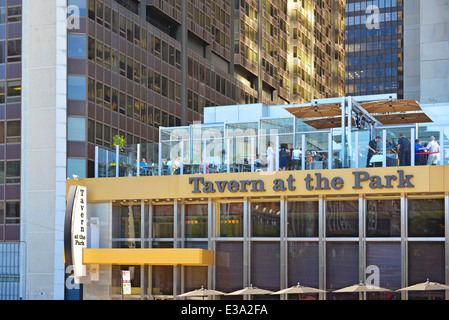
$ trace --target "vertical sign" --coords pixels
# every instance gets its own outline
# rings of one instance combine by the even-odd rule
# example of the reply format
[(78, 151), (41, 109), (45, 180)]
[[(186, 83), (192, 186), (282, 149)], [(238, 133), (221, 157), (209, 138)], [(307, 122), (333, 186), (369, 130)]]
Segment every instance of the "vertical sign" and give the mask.
[(87, 235), (87, 223), (86, 206), (87, 202), (86, 191), (86, 187), (80, 186), (72, 186), (69, 191), (66, 210), (65, 227), (65, 238), (64, 242), (66, 261), (66, 265), (73, 266), (74, 278), (76, 283), (78, 283), (80, 277), (86, 276), (86, 267), (83, 263), (83, 249), (86, 248), (87, 242), (86, 233)]
[(130, 271), (128, 270), (122, 270), (122, 293), (125, 294), (131, 294), (131, 286)]

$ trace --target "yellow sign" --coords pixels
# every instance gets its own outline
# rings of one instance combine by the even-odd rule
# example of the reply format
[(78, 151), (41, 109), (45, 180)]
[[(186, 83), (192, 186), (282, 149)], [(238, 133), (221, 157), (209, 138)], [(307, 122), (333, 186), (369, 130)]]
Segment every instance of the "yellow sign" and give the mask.
[(207, 198), (260, 197), (327, 195), (384, 194), (449, 192), (449, 166), (417, 166), (413, 167), (400, 167), (322, 170), (230, 173), (133, 177), (105, 178), (74, 180), (70, 179), (66, 182), (68, 186), (80, 183), (89, 188), (88, 201), (97, 202), (119, 200), (172, 199)]

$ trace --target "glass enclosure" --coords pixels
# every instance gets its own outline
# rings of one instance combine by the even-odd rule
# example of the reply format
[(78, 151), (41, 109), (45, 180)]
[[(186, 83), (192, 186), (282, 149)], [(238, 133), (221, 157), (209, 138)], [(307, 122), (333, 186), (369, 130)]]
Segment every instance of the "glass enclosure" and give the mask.
[[(198, 124), (182, 127), (160, 127), (160, 142), (144, 144), (117, 146), (110, 149), (96, 147), (95, 177), (163, 175), (273, 171), (292, 170), (308, 170), (375, 167), (434, 165), (449, 164), (449, 127), (432, 124), (417, 124), (378, 126), (375, 131), (353, 127), (351, 132), (337, 128), (318, 130), (294, 117), (287, 118), (262, 118), (255, 122), (218, 123), (214, 124)], [(370, 156), (368, 146), (378, 135), (380, 139), (375, 147), (375, 153)]]

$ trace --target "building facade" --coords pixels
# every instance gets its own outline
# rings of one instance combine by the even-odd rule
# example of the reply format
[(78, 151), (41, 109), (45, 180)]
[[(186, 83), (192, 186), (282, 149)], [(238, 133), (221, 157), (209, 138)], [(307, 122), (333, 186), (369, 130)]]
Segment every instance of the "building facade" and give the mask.
[[(103, 175), (111, 165), (117, 162), (113, 154), (98, 158), (98, 178), (68, 180), (67, 186), (85, 186), (87, 191), (87, 215), (96, 231), (87, 233), (94, 245), (87, 246), (84, 262), (90, 272), (83, 280), (83, 299), (122, 299), (121, 271), (131, 272), (131, 293), (123, 299), (181, 299), (180, 294), (203, 287), (230, 293), (251, 285), (274, 292), (298, 284), (328, 291), (321, 294), (302, 295), (301, 299), (359, 299), (359, 294), (335, 293), (337, 289), (364, 282), (392, 290), (388, 292), (367, 294), (366, 299), (382, 300), (446, 299), (445, 291), (425, 292), (397, 292), (402, 288), (428, 280), (440, 283), (448, 283), (449, 232), (445, 227), (449, 220), (449, 200), (447, 187), (449, 135), (447, 121), (423, 106), (433, 120), (426, 123), (378, 125), (373, 135), (382, 137), (378, 166), (366, 168), (370, 129), (352, 127), (351, 131), (340, 128), (316, 128), (288, 113), (285, 106), (253, 105), (249, 115), (241, 105), (206, 108), (205, 117), (210, 123), (160, 129), (159, 163), (144, 165), (131, 153), (125, 156), (132, 159), (134, 173), (123, 177)], [(421, 150), (409, 154), (410, 165), (398, 166), (395, 144), (402, 132), (411, 140), (417, 138), (426, 146), (433, 136), (440, 144), (439, 159), (436, 163), (420, 162)], [(282, 145), (298, 145), (303, 153), (298, 165), (288, 163), (287, 168), (282, 168)], [(298, 299), (298, 295), (270, 296), (258, 297), (262, 299)], [(275, 165), (271, 167), (267, 146), (271, 144), (275, 151)], [(334, 99), (325, 99), (311, 104), (328, 106)], [(179, 161), (179, 167), (172, 170), (168, 163)], [(204, 257), (200, 258), (193, 250), (202, 250)], [(237, 298), (225, 295), (214, 298), (221, 299)], [(383, 100), (387, 107), (390, 103), (386, 94)]]
[(347, 0), (346, 6), (346, 95), (367, 95), (395, 93), (401, 100), (404, 96), (404, 5), (402, 0), (359, 1)]
[[(64, 299), (64, 267), (61, 262), (63, 213), (65, 206), (65, 179), (74, 175), (84, 178), (94, 176), (95, 147), (112, 148), (115, 135), (123, 136), (127, 144), (140, 143), (147, 146), (147, 156), (158, 154), (159, 126), (180, 126), (202, 121), (203, 107), (208, 106), (261, 102), (268, 104), (286, 104), (295, 101), (305, 102), (312, 97), (328, 97), (344, 93), (344, 53), (343, 49), (344, 3), (325, 1), (214, 1), (56, 0), (52, 1), (0, 0), (0, 71), (3, 79), (0, 83), (0, 105), (2, 112), (0, 146), (3, 153), (0, 169), (3, 178), (0, 182), (0, 240), (4, 246), (15, 243), (4, 252), (19, 257), (7, 284), (12, 288), (2, 299)], [(44, 254), (39, 251), (39, 245), (43, 240), (50, 249)]]

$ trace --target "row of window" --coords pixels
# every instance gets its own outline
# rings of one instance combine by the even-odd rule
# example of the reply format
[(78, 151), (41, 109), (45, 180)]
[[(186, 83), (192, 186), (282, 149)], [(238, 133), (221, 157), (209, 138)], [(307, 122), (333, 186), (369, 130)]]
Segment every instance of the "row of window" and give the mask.
[(382, 36), (387, 36), (398, 35), (403, 33), (403, 27), (400, 25), (396, 26), (382, 26), (381, 28), (377, 29), (368, 29), (364, 27), (359, 29), (346, 30), (346, 39), (350, 41), (351, 40), (355, 39), (375, 37)]
[[(352, 16), (346, 17), (346, 26), (360, 25), (373, 24), (373, 21), (369, 15), (364, 15), (360, 16)], [(387, 22), (395, 21), (399, 20), (403, 20), (403, 17), (402, 12), (387, 12), (385, 13), (379, 13), (379, 14), (375, 21), (380, 23)]]
[(346, 44), (345, 49), (346, 47), (346, 53), (360, 52), (365, 51), (381, 50), (394, 49), (398, 49), (403, 48), (403, 41), (402, 39), (399, 39), (395, 40), (390, 40), (371, 42), (362, 43)]
[(402, 86), (400, 82), (396, 81), (386, 81), (384, 82), (361, 83), (357, 84), (347, 84), (346, 87), (346, 92), (347, 94), (358, 93), (372, 93), (388, 91), (391, 92), (397, 92), (398, 89), (402, 89)]
[(402, 53), (397, 53), (395, 54), (385, 54), (373, 55), (351, 56), (347, 57), (346, 60), (347, 66), (351, 67), (352, 66), (375, 65), (383, 63), (397, 63), (403, 61), (403, 57)]
[[(445, 219), (444, 198), (439, 199), (408, 199), (407, 226), (407, 237), (444, 237), (444, 223)], [(401, 199), (392, 199), (388, 200), (366, 200), (365, 231), (367, 237), (401, 237)], [(325, 237), (358, 237), (360, 218), (358, 200), (327, 200), (325, 204), (325, 233)], [(318, 201), (288, 201), (286, 209), (287, 217), (287, 237), (314, 238), (319, 237), (319, 206)], [(254, 237), (280, 237), (281, 221), (281, 202), (250, 202), (250, 235)], [(244, 208), (244, 203), (220, 203), (217, 216), (217, 237), (243, 237), (245, 225)], [(183, 225), (185, 238), (208, 238), (208, 204), (186, 204)], [(154, 205), (151, 223), (153, 238), (174, 238), (174, 205)], [(113, 212), (113, 238), (141, 238), (140, 229), (140, 206), (136, 206), (134, 212), (134, 230), (125, 227), (130, 218), (128, 206), (122, 206), (120, 210)]]
[(380, 68), (378, 69), (373, 69), (375, 70), (370, 69), (357, 71), (349, 71), (347, 74), (348, 80), (358, 79), (373, 78), (388, 77), (393, 76), (397, 76), (399, 70), (399, 74), (402, 75), (402, 68)]
[(383, 8), (400, 7), (403, 5), (401, 0), (378, 0), (364, 1), (354, 0), (350, 2), (348, 1), (347, 0), (346, 7), (346, 11), (349, 12), (361, 11), (365, 11), (368, 7), (373, 5), (379, 8)]

